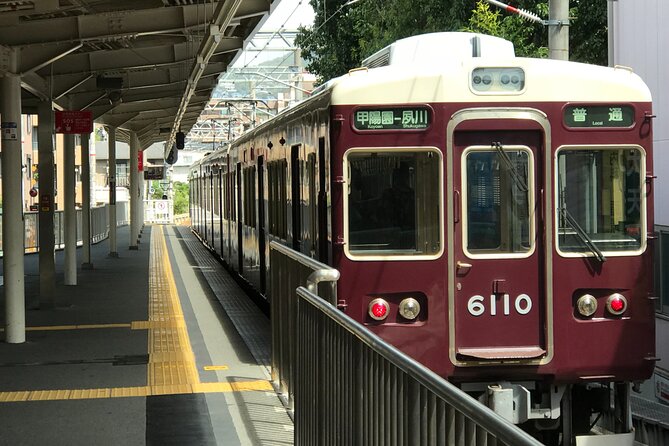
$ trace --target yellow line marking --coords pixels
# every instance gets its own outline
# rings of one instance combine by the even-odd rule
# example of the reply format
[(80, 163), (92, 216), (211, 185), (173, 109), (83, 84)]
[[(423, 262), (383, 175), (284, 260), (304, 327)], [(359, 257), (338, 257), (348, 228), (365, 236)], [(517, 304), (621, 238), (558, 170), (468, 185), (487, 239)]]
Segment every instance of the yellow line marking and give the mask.
[(205, 366), (202, 368), (206, 371), (210, 371), (227, 370), (229, 369), (229, 367), (225, 365), (213, 365), (211, 366)]
[(273, 387), (269, 381), (265, 380), (227, 383), (223, 382), (145, 386), (135, 387), (64, 390), (45, 390), (0, 392), (0, 403), (35, 401), (47, 401), (89, 399), (100, 399), (134, 397), (144, 397), (156, 395), (203, 393), (221, 393), (251, 391), (272, 391)]
[[(50, 326), (46, 326), (26, 327), (26, 331), (54, 331), (75, 330), (98, 329), (125, 328), (131, 328), (132, 324), (126, 323), (120, 323), (116, 324), (92, 324), (72, 325)], [(4, 328), (0, 328), (0, 332), (4, 332)]]
[[(274, 391), (271, 383), (266, 380), (260, 380), (241, 382), (226, 382), (204, 383), (200, 382), (196, 365), (173, 276), (162, 226), (155, 226), (151, 240), (149, 279), (149, 321), (134, 321), (129, 324), (68, 325), (47, 327), (31, 327), (26, 330), (37, 331), (119, 328), (138, 330), (144, 329), (148, 330), (149, 344), (148, 385), (136, 387), (54, 390), (10, 391), (0, 392), (0, 403), (35, 401), (44, 401), (136, 397), (145, 397), (154, 395), (256, 391)], [(227, 370), (229, 366), (221, 365), (204, 366), (204, 370)]]

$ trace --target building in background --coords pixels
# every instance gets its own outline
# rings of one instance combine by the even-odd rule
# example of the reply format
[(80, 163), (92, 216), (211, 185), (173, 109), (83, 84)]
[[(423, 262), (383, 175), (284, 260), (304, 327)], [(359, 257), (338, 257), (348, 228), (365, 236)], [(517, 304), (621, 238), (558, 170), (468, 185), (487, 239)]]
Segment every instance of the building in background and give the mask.
[(646, 388), (644, 394), (669, 404), (669, 205), (669, 123), (669, 88), (667, 84), (669, 77), (669, 55), (667, 51), (667, 42), (669, 42), (669, 28), (665, 25), (669, 20), (669, 2), (665, 0), (609, 0), (609, 60), (612, 65), (620, 65), (631, 67), (635, 73), (642, 77), (651, 90), (655, 118), (653, 122), (654, 156), (654, 174), (658, 177), (647, 184), (653, 188), (655, 215), (655, 232), (657, 237), (649, 244), (649, 248), (655, 250), (656, 298), (656, 310), (657, 356), (661, 359), (657, 364), (652, 389)]

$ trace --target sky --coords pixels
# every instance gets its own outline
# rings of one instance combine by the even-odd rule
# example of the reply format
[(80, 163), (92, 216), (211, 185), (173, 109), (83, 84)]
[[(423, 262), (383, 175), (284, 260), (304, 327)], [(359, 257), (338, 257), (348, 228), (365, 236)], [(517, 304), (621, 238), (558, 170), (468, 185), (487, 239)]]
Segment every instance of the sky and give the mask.
[(282, 24), (287, 29), (296, 29), (301, 25), (306, 26), (312, 24), (314, 19), (314, 12), (308, 0), (274, 0), (278, 5), (267, 20), (262, 29), (263, 31), (267, 30), (272, 31), (278, 29)]
[[(276, 6), (259, 31), (269, 33), (276, 31), (282, 27), (288, 31), (295, 31), (300, 25), (307, 26), (313, 24), (315, 15), (311, 6), (308, 0), (274, 0)], [(268, 51), (264, 51), (260, 54), (256, 51), (243, 51), (236, 59), (231, 67), (238, 68), (249, 66), (254, 66), (261, 62), (265, 62), (279, 56), (279, 53)], [(270, 48), (284, 47), (285, 45), (279, 37), (275, 37), (268, 45), (266, 41), (255, 40), (259, 48), (263, 48), (266, 45)]]

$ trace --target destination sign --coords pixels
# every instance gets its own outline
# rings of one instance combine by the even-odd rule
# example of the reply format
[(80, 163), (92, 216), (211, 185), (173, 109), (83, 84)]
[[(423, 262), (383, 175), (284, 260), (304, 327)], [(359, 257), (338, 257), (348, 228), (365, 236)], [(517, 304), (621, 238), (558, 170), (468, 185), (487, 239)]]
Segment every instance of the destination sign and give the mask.
[(622, 128), (634, 126), (634, 110), (632, 106), (618, 105), (597, 106), (589, 105), (566, 106), (564, 113), (565, 124), (569, 127), (578, 128)]
[(359, 109), (354, 112), (354, 127), (358, 130), (422, 130), (429, 127), (431, 119), (431, 111), (426, 107), (416, 107), (412, 108), (400, 107), (391, 107), (387, 108), (365, 109)]

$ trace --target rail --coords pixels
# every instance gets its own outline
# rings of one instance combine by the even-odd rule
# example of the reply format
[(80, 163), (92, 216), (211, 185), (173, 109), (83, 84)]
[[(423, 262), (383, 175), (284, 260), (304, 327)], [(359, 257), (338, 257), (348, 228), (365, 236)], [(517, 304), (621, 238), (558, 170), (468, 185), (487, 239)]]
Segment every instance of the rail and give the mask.
[[(97, 243), (107, 238), (109, 233), (109, 227), (108, 208), (106, 205), (91, 208), (91, 243)], [(24, 213), (24, 219), (25, 237), (24, 244), (26, 253), (33, 253), (39, 251), (39, 223), (38, 212), (31, 211)], [(54, 223), (55, 249), (64, 249), (64, 210), (54, 212)], [(127, 202), (119, 202), (117, 205), (117, 227), (129, 224), (129, 208)], [(82, 210), (78, 208), (76, 212), (77, 228), (77, 244), (82, 246)], [(2, 256), (2, 219), (0, 219), (0, 256)]]
[(437, 445), (467, 446), (476, 445), (540, 446), (541, 443), (431, 371), (384, 341), (306, 288), (298, 287), (297, 294), (295, 339), (296, 343), (296, 379), (294, 383), (294, 400), (295, 444)]
[(272, 351), (272, 380), (286, 398), (289, 408), (293, 409), (293, 394), (295, 346), (294, 332), (296, 309), (295, 291), (298, 287), (306, 285), (315, 293), (320, 292), (331, 303), (337, 302), (337, 293), (336, 282), (340, 276), (338, 271), (303, 254), (273, 241), (270, 244), (270, 287), (271, 293), (268, 293), (271, 309)]

